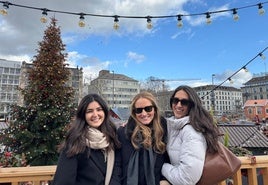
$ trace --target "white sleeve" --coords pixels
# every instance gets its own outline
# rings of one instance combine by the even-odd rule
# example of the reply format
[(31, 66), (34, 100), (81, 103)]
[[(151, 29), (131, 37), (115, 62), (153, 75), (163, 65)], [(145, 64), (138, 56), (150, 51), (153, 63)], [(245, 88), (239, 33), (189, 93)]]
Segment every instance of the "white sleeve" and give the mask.
[(195, 131), (191, 126), (185, 126), (180, 133), (182, 141), (180, 148), (180, 153), (174, 153), (171, 155), (175, 154), (179, 156), (172, 156), (179, 158), (179, 162), (176, 166), (168, 163), (165, 163), (162, 168), (162, 173), (172, 185), (195, 185), (201, 177), (203, 169), (206, 151), (207, 148), (206, 143), (204, 136), (200, 133)]

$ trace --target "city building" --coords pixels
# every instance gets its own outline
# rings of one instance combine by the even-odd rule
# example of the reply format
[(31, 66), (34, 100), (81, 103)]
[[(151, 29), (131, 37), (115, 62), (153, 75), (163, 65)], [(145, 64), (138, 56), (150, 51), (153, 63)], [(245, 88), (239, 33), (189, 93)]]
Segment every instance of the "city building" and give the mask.
[(266, 99), (268, 99), (268, 75), (263, 74), (265, 75), (259, 74), (261, 75), (256, 75), (251, 79), (245, 83), (243, 85), (245, 86), (241, 87), (243, 98), (243, 103), (244, 103), (248, 100)]
[(105, 99), (109, 106), (113, 108), (117, 107), (118, 108), (129, 108), (131, 102), (134, 96), (140, 92), (140, 85), (138, 81), (126, 76), (122, 74), (118, 74), (114, 73), (114, 71), (111, 72), (107, 70), (101, 70), (97, 78), (91, 81), (89, 86), (88, 87), (88, 92), (91, 93), (96, 93), (100, 95)]
[[(32, 68), (32, 64), (30, 63), (16, 61), (12, 61), (1, 59), (0, 60), (0, 114), (0, 118), (9, 119), (9, 113), (10, 105), (16, 103), (20, 105), (23, 105), (23, 100), (18, 90), (18, 87), (22, 88), (26, 87), (28, 83), (29, 69)], [(78, 104), (81, 99), (83, 95), (83, 73), (82, 68), (68, 68), (70, 71), (70, 77), (68, 83), (69, 86), (73, 87), (75, 94), (75, 103)]]
[(244, 105), (244, 109), (245, 117), (249, 120), (253, 121), (258, 124), (260, 124), (261, 121), (265, 121), (268, 120), (268, 99), (259, 99), (257, 100), (247, 100)]
[(233, 115), (238, 114), (240, 115), (243, 114), (242, 106), (243, 106), (242, 98), (242, 94), (241, 90), (233, 87), (225, 86), (207, 85), (203, 86), (199, 86), (194, 88), (199, 96), (202, 100), (203, 106), (208, 110), (213, 110), (214, 114), (214, 115), (233, 114)]
[(17, 91), (19, 84), (19, 80), (21, 68), (21, 62), (15, 61), (9, 61), (2, 59), (0, 59), (0, 118), (7, 119), (9, 119), (8, 114), (10, 107), (11, 103), (12, 104), (18, 100), (18, 91)]

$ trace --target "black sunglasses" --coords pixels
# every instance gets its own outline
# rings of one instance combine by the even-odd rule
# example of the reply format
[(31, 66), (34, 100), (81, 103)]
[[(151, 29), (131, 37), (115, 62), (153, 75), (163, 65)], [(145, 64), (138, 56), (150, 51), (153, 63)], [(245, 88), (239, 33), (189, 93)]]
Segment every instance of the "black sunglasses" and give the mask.
[(191, 102), (193, 101), (191, 101), (187, 99), (181, 99), (174, 97), (171, 98), (171, 103), (177, 105), (178, 103), (179, 102), (180, 102), (182, 106), (187, 106), (193, 103)]
[(134, 113), (138, 114), (142, 113), (143, 109), (144, 110), (147, 112), (151, 112), (153, 110), (154, 106), (150, 105), (152, 106), (148, 106), (141, 108), (135, 108), (133, 109)]

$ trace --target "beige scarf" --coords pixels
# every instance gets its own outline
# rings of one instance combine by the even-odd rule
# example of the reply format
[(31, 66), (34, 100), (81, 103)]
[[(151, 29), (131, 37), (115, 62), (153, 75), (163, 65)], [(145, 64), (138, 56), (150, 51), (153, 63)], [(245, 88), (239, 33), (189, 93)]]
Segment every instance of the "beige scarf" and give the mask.
[(105, 163), (107, 160), (107, 165), (105, 181), (105, 185), (108, 185), (110, 181), (113, 169), (114, 163), (114, 150), (111, 150), (107, 152), (106, 148), (109, 146), (109, 143), (108, 143), (105, 135), (97, 129), (95, 128), (90, 127), (89, 130), (89, 140), (87, 140), (88, 146), (93, 149), (102, 149), (105, 159)]

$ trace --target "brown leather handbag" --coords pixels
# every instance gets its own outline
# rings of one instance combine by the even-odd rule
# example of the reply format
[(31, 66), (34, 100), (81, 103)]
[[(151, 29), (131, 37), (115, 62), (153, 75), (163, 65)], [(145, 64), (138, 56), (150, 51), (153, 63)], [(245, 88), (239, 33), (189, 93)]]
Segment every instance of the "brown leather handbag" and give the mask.
[(233, 176), (239, 169), (241, 165), (241, 163), (240, 159), (221, 143), (219, 141), (219, 150), (216, 154), (212, 154), (208, 152), (206, 154), (205, 162), (203, 170), (202, 175), (197, 185), (215, 185), (224, 180), (228, 178)]

